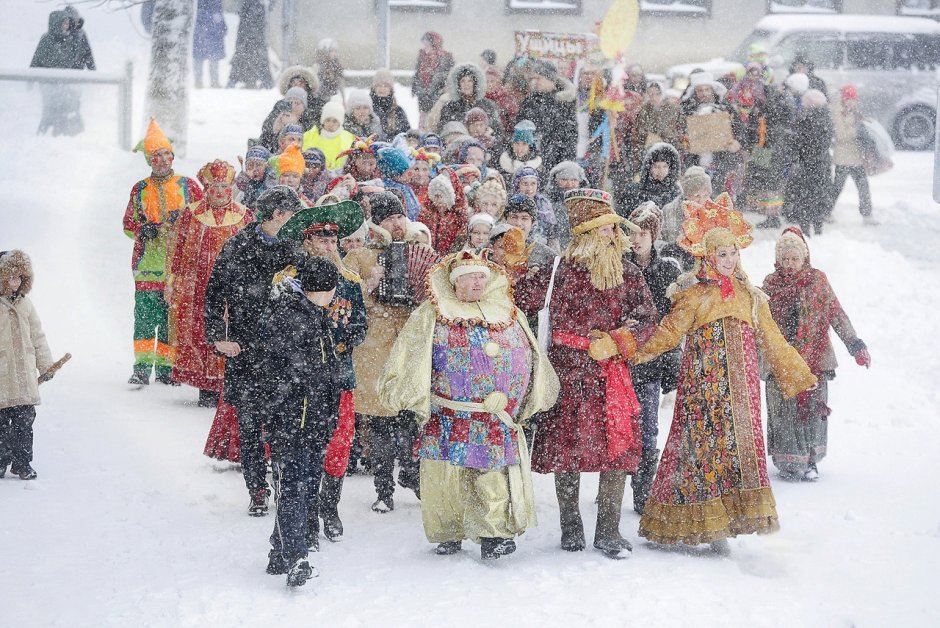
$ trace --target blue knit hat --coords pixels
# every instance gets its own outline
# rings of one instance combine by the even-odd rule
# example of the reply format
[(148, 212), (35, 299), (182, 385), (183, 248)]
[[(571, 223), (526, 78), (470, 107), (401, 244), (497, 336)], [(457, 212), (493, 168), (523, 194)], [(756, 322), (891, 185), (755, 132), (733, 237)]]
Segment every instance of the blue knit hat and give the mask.
[(377, 154), (377, 167), (382, 174), (387, 177), (394, 177), (399, 176), (409, 169), (411, 165), (409, 158), (402, 150), (390, 147), (379, 150)]
[(421, 148), (434, 147), (439, 149), (443, 149), (443, 142), (440, 136), (434, 133), (429, 133), (424, 135), (419, 146)]
[(535, 142), (534, 134), (536, 127), (534, 123), (528, 120), (523, 120), (515, 125), (511, 139), (512, 142), (520, 141), (525, 142), (531, 146), (534, 146)]
[(262, 145), (255, 145), (248, 149), (246, 153), (245, 161), (253, 160), (261, 160), (267, 162), (271, 156), (270, 152)]
[(304, 160), (306, 165), (318, 165), (321, 167), (325, 167), (326, 159), (323, 151), (315, 147), (311, 147), (302, 152)]
[(304, 135), (304, 130), (300, 125), (296, 124), (286, 124), (281, 130), (278, 135), (279, 139), (284, 137), (286, 135), (291, 134)]
[(532, 177), (539, 179), (539, 174), (534, 168), (527, 166), (523, 166), (518, 168), (512, 178), (511, 186), (513, 190), (518, 190), (518, 184), (523, 178)]

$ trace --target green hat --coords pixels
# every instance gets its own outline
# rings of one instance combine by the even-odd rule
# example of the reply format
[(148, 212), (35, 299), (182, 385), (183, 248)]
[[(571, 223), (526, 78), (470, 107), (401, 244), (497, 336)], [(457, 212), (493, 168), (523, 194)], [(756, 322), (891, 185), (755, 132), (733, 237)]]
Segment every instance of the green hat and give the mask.
[(339, 238), (347, 237), (356, 231), (364, 222), (363, 210), (359, 204), (353, 201), (347, 200), (337, 203), (306, 208), (294, 214), (290, 219), (280, 230), (278, 234), (279, 239), (302, 241), (308, 228), (324, 225), (323, 231), (336, 231)]

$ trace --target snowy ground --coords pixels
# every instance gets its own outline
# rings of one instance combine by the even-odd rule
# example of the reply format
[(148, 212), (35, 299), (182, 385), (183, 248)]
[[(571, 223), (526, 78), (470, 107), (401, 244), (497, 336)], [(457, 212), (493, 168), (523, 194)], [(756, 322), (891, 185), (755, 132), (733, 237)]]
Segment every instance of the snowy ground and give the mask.
[[(872, 181), (878, 228), (862, 227), (853, 190), (843, 196), (826, 234), (811, 241), (814, 264), (825, 270), (873, 357), (872, 370), (859, 369), (839, 344), (836, 349), (843, 366), (831, 389), (830, 456), (820, 465), (821, 479), (813, 484), (774, 483), (782, 529), (777, 535), (733, 539), (730, 559), (653, 550), (636, 537), (638, 517), (626, 506), (621, 529), (637, 546), (630, 561), (612, 562), (591, 551), (571, 555), (558, 550), (558, 514), (551, 477), (535, 477), (540, 525), (521, 538), (518, 553), (493, 565), (481, 565), (475, 546), (455, 557), (436, 557), (423, 537), (418, 500), (399, 489), (396, 511), (385, 516), (371, 513), (371, 477), (348, 477), (341, 509), (347, 533), (341, 544), (324, 543), (314, 562), (323, 575), (300, 591), (287, 592), (282, 578), (264, 574), (271, 520), (246, 517), (247, 496), (240, 474), (201, 455), (213, 412), (193, 406), (196, 391), (155, 386), (133, 393), (124, 382), (130, 373), (132, 317), (131, 243), (120, 230), (129, 187), (148, 173), (142, 157), (116, 149), (112, 96), (102, 90), (87, 92), (83, 110), (90, 132), (75, 139), (35, 138), (39, 92), (4, 83), (0, 111), (3, 162), (0, 249), (23, 248), (33, 257), (37, 279), (33, 295), (55, 355), (70, 351), (75, 358), (53, 382), (45, 384), (36, 427), (36, 482), (0, 479), (0, 562), (6, 580), (0, 590), (0, 626), (200, 626), (276, 620), (283, 625), (532, 625), (699, 625), (929, 626), (940, 616), (934, 580), (940, 555), (940, 505), (937, 501), (937, 387), (940, 292), (940, 213), (930, 197), (931, 154), (898, 153), (894, 170)], [(189, 157), (177, 161), (176, 171), (191, 175), (210, 158), (234, 159), (263, 120), (276, 94), (206, 89), (193, 94)], [(127, 15), (89, 7), (87, 28), (102, 71), (119, 71), (125, 59), (146, 60), (147, 42), (136, 34)], [(0, 55), (7, 66), (26, 66), (51, 4), (0, 0), (4, 16), (16, 5), (23, 19), (0, 26)], [(773, 245), (765, 233), (744, 253), (744, 264), (757, 283), (772, 269)], [(595, 477), (586, 479), (581, 501), (589, 537), (593, 533)], [(672, 414), (663, 410), (660, 426), (663, 440)]]

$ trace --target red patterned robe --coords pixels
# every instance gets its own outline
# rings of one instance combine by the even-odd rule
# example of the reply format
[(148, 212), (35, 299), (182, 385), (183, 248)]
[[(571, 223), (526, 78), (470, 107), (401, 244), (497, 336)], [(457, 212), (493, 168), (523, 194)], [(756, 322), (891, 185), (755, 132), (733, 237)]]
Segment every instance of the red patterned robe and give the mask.
[[(612, 459), (609, 454), (607, 410), (607, 364), (594, 361), (586, 351), (559, 343), (560, 334), (587, 340), (592, 330), (611, 332), (623, 355), (631, 355), (636, 343), (642, 344), (655, 330), (659, 316), (641, 271), (633, 264), (624, 260), (623, 284), (615, 288), (601, 292), (592, 285), (587, 269), (568, 260), (562, 260), (558, 267), (550, 305), (552, 333), (555, 339), (547, 354), (561, 381), (561, 392), (557, 404), (539, 419), (532, 454), (532, 469), (541, 473), (572, 472), (604, 472), (614, 470), (636, 471), (641, 452), (638, 406), (627, 427), (632, 434), (624, 452)], [(535, 311), (543, 304), (551, 265), (539, 273), (541, 280), (518, 286), (516, 294), (521, 309), (528, 310), (533, 303)], [(640, 323), (633, 334), (618, 332), (630, 318)], [(624, 356), (616, 356), (613, 361), (624, 364)]]
[(170, 306), (170, 340), (175, 349), (176, 360), (173, 372), (174, 380), (205, 390), (221, 391), (223, 383), (224, 359), (205, 343), (204, 312), (205, 289), (215, 260), (225, 242), (252, 220), (252, 214), (247, 208), (234, 202), (223, 208), (213, 208), (205, 199), (188, 205), (175, 224), (171, 239), (168, 269), (172, 279), (172, 296)]

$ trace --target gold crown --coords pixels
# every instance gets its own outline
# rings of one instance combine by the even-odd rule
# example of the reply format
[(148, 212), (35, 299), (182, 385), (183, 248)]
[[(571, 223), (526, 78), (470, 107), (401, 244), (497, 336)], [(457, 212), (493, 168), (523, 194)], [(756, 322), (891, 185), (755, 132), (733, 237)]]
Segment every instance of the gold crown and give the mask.
[(686, 202), (683, 206), (687, 217), (682, 224), (683, 234), (677, 240), (677, 244), (695, 257), (703, 257), (712, 251), (707, 250), (725, 244), (733, 244), (739, 249), (747, 248), (753, 240), (751, 233), (753, 226), (734, 208), (730, 195), (723, 193), (714, 200), (707, 200), (701, 206)]

